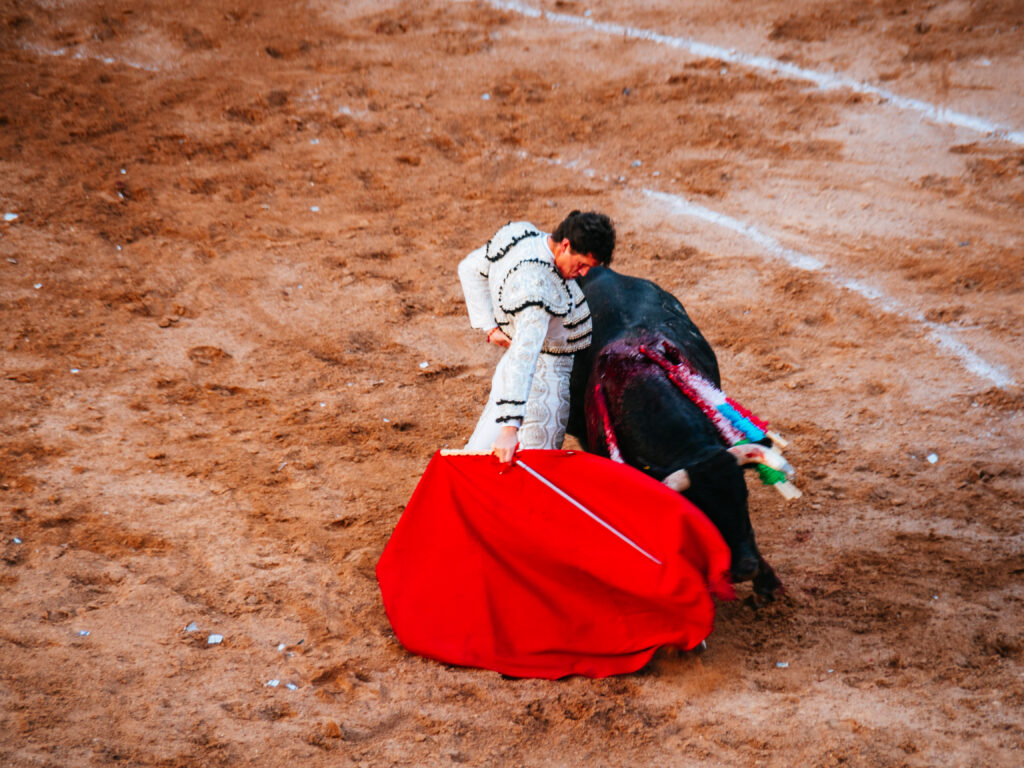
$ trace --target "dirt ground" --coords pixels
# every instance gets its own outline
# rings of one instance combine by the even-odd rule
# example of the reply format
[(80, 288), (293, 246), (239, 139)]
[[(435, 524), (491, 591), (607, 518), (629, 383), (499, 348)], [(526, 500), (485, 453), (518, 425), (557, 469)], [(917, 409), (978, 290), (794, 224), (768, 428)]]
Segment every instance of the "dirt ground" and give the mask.
[[(665, 766), (1019, 766), (1024, 764), (1024, 398), (1024, 214), (1024, 5), (1018, 0), (628, 0), (497, 2), (6, 0), (0, 4), (0, 425), (0, 763), (6, 766)], [(516, 680), (412, 657), (394, 640), (372, 569), (432, 452), (463, 445), (479, 413), (499, 351), (470, 329), (455, 271), (457, 261), (511, 218), (551, 228), (573, 207), (608, 212), (619, 227), (618, 270), (652, 278), (679, 297), (717, 350), (726, 389), (786, 435), (804, 497), (791, 503), (751, 482), (752, 515), (762, 549), (788, 588), (781, 601), (760, 606), (742, 584), (737, 602), (723, 603), (704, 654), (663, 651), (640, 673), (610, 679)], [(873, 84), (874, 91), (814, 84), (807, 71)], [(730, 58), (725, 49), (772, 58), (789, 69)], [(998, 128), (957, 127), (954, 112), (986, 119)], [(887, 94), (938, 107), (930, 115)]]

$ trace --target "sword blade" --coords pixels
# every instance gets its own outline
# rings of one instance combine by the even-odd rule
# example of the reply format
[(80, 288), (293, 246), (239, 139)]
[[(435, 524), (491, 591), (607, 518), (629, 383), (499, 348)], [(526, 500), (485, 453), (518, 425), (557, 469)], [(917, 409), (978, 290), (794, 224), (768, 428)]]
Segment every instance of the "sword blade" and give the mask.
[(577, 508), (593, 520), (653, 562), (661, 566), (663, 562), (648, 552), (627, 536), (594, 513), (542, 475), (527, 465), (517, 457), (512, 461), (531, 475)]

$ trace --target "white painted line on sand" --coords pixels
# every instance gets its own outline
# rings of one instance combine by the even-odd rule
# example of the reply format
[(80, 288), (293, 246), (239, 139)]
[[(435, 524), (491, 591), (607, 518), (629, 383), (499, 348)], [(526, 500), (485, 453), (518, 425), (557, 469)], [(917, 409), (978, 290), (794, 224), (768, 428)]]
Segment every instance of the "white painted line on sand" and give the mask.
[(98, 61), (109, 65), (120, 64), (132, 68), (152, 72), (160, 72), (163, 68), (153, 65), (149, 65), (111, 57), (106, 57), (95, 54), (89, 54), (79, 50), (72, 52), (64, 48), (51, 49), (35, 44), (23, 43), (21, 48), (27, 51), (48, 56), (61, 57), (67, 57), (78, 60), (87, 61)]
[[(927, 320), (923, 313), (887, 295), (884, 291), (863, 281), (845, 276), (819, 258), (784, 246), (775, 238), (740, 220), (693, 202), (681, 196), (645, 188), (640, 191), (644, 196), (661, 204), (671, 213), (698, 219), (731, 231), (753, 242), (770, 255), (799, 270), (818, 273), (834, 285), (860, 295), (883, 310), (921, 326), (934, 343), (958, 359), (966, 370), (1002, 389), (1016, 387), (1017, 382), (1007, 369), (987, 361), (956, 337), (956, 330), (946, 325)], [(533, 156), (524, 150), (515, 154), (521, 159), (559, 167), (581, 173), (589, 178), (599, 177), (608, 182), (612, 181), (611, 176), (586, 167), (583, 161)]]
[(846, 277), (820, 259), (785, 247), (776, 239), (737, 219), (712, 210), (679, 196), (650, 189), (642, 189), (644, 196), (660, 203), (672, 213), (699, 219), (736, 233), (754, 242), (768, 253), (797, 269), (820, 273), (834, 284), (862, 296), (885, 311), (904, 318), (923, 327), (932, 341), (959, 359), (965, 369), (1003, 389), (1016, 386), (1016, 382), (1008, 370), (985, 360), (956, 337), (956, 331), (948, 326), (927, 320), (921, 312), (904, 305), (878, 288), (862, 281)]
[(773, 75), (781, 75), (806, 81), (823, 90), (847, 89), (856, 93), (875, 96), (898, 108), (919, 113), (935, 123), (964, 128), (981, 133), (993, 135), (1019, 145), (1024, 145), (1024, 130), (998, 124), (986, 119), (935, 105), (918, 99), (907, 97), (845, 75), (807, 69), (772, 57), (747, 53), (699, 41), (613, 23), (596, 21), (589, 17), (552, 12), (535, 8), (524, 3), (505, 0), (487, 0), (492, 7), (520, 14), (530, 18), (542, 18), (552, 22), (575, 26), (617, 36), (647, 41), (685, 51), (693, 55), (715, 59), (767, 72)]

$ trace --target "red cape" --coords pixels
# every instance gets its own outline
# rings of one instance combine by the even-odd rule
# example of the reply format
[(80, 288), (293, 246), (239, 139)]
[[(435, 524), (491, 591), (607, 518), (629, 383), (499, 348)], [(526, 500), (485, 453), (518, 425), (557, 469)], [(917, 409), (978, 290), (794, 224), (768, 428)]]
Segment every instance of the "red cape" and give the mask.
[(730, 551), (710, 521), (683, 497), (635, 469), (588, 453), (524, 450), (516, 456), (658, 560), (658, 565), (518, 466), (505, 469), (493, 455), (434, 455), (377, 563), (377, 575), (386, 611), (399, 641), (412, 652), (452, 664), (490, 669), (512, 676), (553, 679), (572, 674), (600, 677), (636, 671), (664, 644), (690, 650), (710, 634), (714, 613), (712, 594), (727, 600), (735, 597), (729, 580)]

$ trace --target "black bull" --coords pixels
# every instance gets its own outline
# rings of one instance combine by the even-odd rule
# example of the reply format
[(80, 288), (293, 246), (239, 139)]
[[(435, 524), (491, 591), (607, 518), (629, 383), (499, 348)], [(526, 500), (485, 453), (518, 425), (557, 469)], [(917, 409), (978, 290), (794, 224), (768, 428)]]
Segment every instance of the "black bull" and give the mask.
[[(690, 486), (682, 493), (711, 519), (732, 551), (732, 577), (738, 582), (752, 579), (755, 592), (769, 597), (782, 585), (758, 550), (749, 516), (747, 487), (742, 469), (708, 417), (667, 377), (662, 368), (638, 352), (640, 346), (655, 346), (686, 359), (703, 376), (720, 388), (720, 378), (716, 355), (677, 299), (648, 280), (626, 276), (607, 268), (595, 268), (578, 281), (588, 301), (593, 321), (593, 342), (587, 350), (576, 354), (571, 383), (571, 410), (568, 429), (587, 451), (606, 456), (610, 455), (601, 410), (605, 410), (623, 461), (659, 480), (682, 468), (689, 474)], [(603, 393), (604, 406), (597, 402)]]

